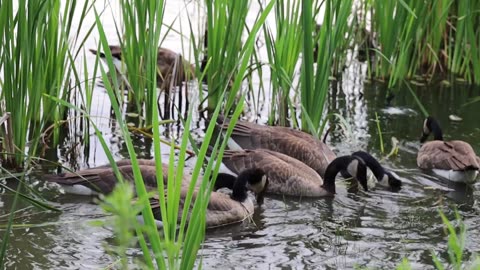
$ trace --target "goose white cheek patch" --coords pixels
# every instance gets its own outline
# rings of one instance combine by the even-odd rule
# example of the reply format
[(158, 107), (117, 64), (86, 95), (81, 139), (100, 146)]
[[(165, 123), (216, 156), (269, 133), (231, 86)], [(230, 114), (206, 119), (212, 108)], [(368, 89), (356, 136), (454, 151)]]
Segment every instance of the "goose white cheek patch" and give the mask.
[(263, 178), (259, 182), (252, 185), (249, 183), (247, 183), (247, 188), (255, 193), (260, 193), (264, 188), (266, 183), (267, 177), (265, 176), (261, 177)]
[(357, 174), (359, 162), (358, 160), (354, 160), (350, 162), (347, 168), (348, 173), (352, 176), (355, 177), (357, 176)]

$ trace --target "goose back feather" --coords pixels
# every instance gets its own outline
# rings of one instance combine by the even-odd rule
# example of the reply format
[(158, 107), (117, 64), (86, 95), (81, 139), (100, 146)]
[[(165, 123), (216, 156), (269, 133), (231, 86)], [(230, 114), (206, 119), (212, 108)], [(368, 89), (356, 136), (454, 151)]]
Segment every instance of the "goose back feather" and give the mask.
[[(242, 222), (253, 214), (254, 210), (254, 203), (249, 197), (243, 202), (236, 201), (231, 199), (230, 195), (220, 192), (212, 191), (209, 202), (207, 206), (206, 219), (206, 228), (213, 228)], [(161, 220), (161, 213), (158, 195), (156, 195), (150, 199), (150, 203), (155, 219)], [(183, 210), (187, 193), (187, 189), (185, 187), (181, 192), (181, 196), (179, 209)], [(198, 193), (198, 189), (193, 193), (192, 201), (196, 200)], [(178, 222), (181, 219), (182, 213), (180, 212), (178, 216)]]
[[(323, 178), (325, 175), (325, 171), (330, 162), (334, 160), (336, 156), (330, 148), (324, 143), (311, 135), (301, 131), (286, 127), (274, 126), (266, 126), (243, 121), (238, 121), (235, 126), (231, 135), (231, 139), (243, 149), (267, 149), (285, 154), (299, 160), (313, 169)], [(223, 123), (222, 128), (226, 129), (228, 126), (228, 120), (225, 121), (223, 117), (219, 117), (217, 121)]]
[(274, 194), (279, 194), (297, 196), (323, 196), (330, 195), (327, 191), (322, 188), (323, 180), (314, 170), (300, 161), (284, 154), (266, 149), (260, 149), (237, 151), (228, 150), (224, 152), (223, 162), (226, 167), (235, 173), (237, 173), (245, 169), (251, 169), (256, 168), (264, 170), (269, 182), (266, 192)]
[[(64, 187), (66, 192), (81, 195), (109, 194), (114, 188), (118, 180), (113, 169), (108, 165), (103, 165), (103, 166), (81, 170), (76, 172), (71, 172), (54, 175), (46, 175), (42, 178), (49, 182), (54, 182), (59, 184)], [(152, 189), (157, 187), (156, 169), (154, 160), (138, 160), (140, 172), (141, 172), (143, 180), (147, 189)], [(133, 168), (130, 160), (121, 160), (116, 163), (120, 172), (125, 180), (133, 183), (134, 179)], [(168, 183), (168, 165), (162, 163), (164, 185)], [(182, 185), (187, 185), (190, 181), (189, 176), (185, 174), (182, 180)], [(79, 192), (75, 192), (78, 188)], [(91, 189), (91, 193), (87, 191)]]

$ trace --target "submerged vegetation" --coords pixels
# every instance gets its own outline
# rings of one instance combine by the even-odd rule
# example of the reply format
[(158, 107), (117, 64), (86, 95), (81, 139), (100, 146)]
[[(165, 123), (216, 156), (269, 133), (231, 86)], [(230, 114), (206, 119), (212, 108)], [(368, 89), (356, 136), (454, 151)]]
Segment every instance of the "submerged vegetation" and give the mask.
[[(195, 5), (202, 11), (204, 32), (198, 34), (192, 18), (187, 18), (190, 24), (187, 31), (165, 24), (166, 1), (120, 0), (121, 17), (115, 23), (115, 34), (106, 32), (101, 17), (104, 10), (96, 10), (95, 1), (66, 1), (4, 0), (0, 12), (0, 122), (2, 140), (1, 167), (26, 173), (33, 170), (32, 159), (42, 159), (47, 148), (56, 150), (70, 127), (83, 136), (82, 143), (87, 144), (93, 131), (121, 182), (126, 182), (114, 164), (115, 158), (95, 116), (91, 114), (93, 90), (101, 79), (107, 94), (112, 120), (122, 137), (133, 166), (134, 188), (123, 183), (101, 202), (104, 209), (113, 215), (113, 225), (117, 247), (113, 252), (118, 257), (121, 268), (129, 268), (130, 263), (125, 254), (129, 247), (139, 245), (144, 259), (138, 263), (147, 268), (190, 269), (202, 262), (197, 256), (205, 237), (205, 212), (220, 164), (213, 161), (216, 156), (220, 160), (228, 142), (214, 136), (216, 117), (221, 114), (233, 114), (227, 139), (237, 118), (244, 113), (244, 102), (247, 96), (259, 97), (260, 90), (267, 92), (269, 124), (298, 127), (320, 137), (331, 122), (326, 106), (331, 80), (340, 80), (344, 70), (354, 62), (366, 62), (369, 78), (387, 82), (390, 90), (397, 91), (399, 85), (406, 83), (427, 84), (431, 82), (460, 80), (480, 85), (480, 2), (447, 0), (431, 1), (402, 0), (398, 1), (271, 0), (259, 1), (207, 0), (184, 4)], [(153, 192), (145, 188), (137, 160), (137, 152), (132, 141), (137, 135), (152, 144), (151, 156), (156, 160), (157, 179), (163, 179), (162, 162), (169, 165), (167, 184), (160, 180)], [(158, 67), (161, 61), (158, 51), (170, 33), (181, 35), (183, 54), (193, 50), (195, 72), (180, 53), (170, 76), (163, 76)], [(441, 218), (449, 230), (448, 259), (456, 270), (463, 266), (466, 229), (457, 216), (460, 232), (458, 236), (453, 226), (442, 213)], [(35, 205), (52, 210), (36, 192), (20, 193), (20, 185), (10, 212), (0, 251), (0, 269), (4, 266), (8, 242), (16, 213), (16, 200), (24, 200)], [(175, 111), (179, 116), (183, 134), (162, 139), (162, 125), (171, 120), (166, 110)], [(184, 204), (181, 203), (181, 183), (188, 156), (193, 153), (197, 160), (191, 168), (192, 178)], [(170, 103), (176, 91), (183, 89), (195, 98), (183, 113), (176, 103), (162, 109), (161, 102)], [(196, 118), (200, 118), (204, 109), (208, 110), (210, 119), (199, 144), (190, 130)], [(157, 230), (150, 203), (152, 192), (159, 195), (163, 229)], [(96, 57), (94, 70), (87, 69), (87, 58), (82, 54), (88, 49), (94, 49), (104, 54), (104, 64)], [(257, 79), (263, 80), (262, 73), (269, 72), (269, 82), (261, 82), (262, 87), (249, 92), (247, 82)], [(117, 67), (109, 45), (119, 45), (122, 53), (121, 68)], [(97, 48), (85, 48), (85, 41), (92, 35), (99, 35)], [(162, 160), (162, 145), (166, 140), (169, 148), (168, 160)], [(438, 269), (444, 269), (437, 254), (432, 253), (433, 263)], [(118, 38), (120, 44), (109, 44), (109, 37), (113, 34)], [(132, 115), (138, 116), (134, 127), (126, 120)], [(182, 73), (188, 82), (175, 83)], [(398, 269), (409, 269), (408, 261), (404, 261)], [(141, 213), (145, 224), (140, 224), (135, 217)], [(267, 59), (262, 59), (260, 50), (265, 50)], [(254, 4), (260, 5), (256, 13), (251, 9)], [(264, 42), (264, 48), (258, 49), (259, 41)], [(257, 108), (252, 114), (259, 115), (261, 108)], [(207, 159), (207, 152), (212, 152), (212, 159)], [(88, 15), (95, 19), (86, 23)], [(475, 259), (472, 269), (480, 263)], [(196, 188), (199, 195), (192, 199)]]

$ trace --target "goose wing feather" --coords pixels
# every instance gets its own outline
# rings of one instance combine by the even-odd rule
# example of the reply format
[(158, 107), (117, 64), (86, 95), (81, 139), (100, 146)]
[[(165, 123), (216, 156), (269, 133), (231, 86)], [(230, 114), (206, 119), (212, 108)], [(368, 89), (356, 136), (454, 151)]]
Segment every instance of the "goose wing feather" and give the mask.
[[(254, 208), (253, 202), (249, 199), (245, 202), (242, 203), (231, 199), (229, 195), (218, 192), (211, 192), (210, 199), (207, 207), (206, 220), (206, 224), (207, 228), (211, 228), (241, 222), (253, 214)], [(158, 195), (154, 195), (149, 201), (156, 219), (161, 220), (160, 204)], [(180, 211), (182, 211), (185, 203), (185, 200), (188, 190), (187, 188), (182, 188), (180, 203)], [(196, 200), (198, 193), (198, 189), (196, 189), (193, 194), (192, 201)], [(182, 215), (180, 212), (178, 218), (180, 221)]]
[[(44, 176), (45, 181), (54, 182), (63, 185), (71, 186), (76, 185), (82, 185), (93, 190), (106, 194), (110, 193), (114, 188), (118, 180), (113, 169), (109, 166), (104, 166), (100, 167), (92, 168), (70, 173), (66, 173), (55, 175), (48, 175)], [(147, 165), (139, 165), (139, 168), (146, 187), (150, 189), (157, 186), (156, 170), (155, 166), (149, 165), (149, 162), (146, 162)], [(133, 168), (130, 161), (117, 161), (118, 168), (123, 177), (126, 181), (133, 182), (134, 178)], [(163, 171), (163, 181), (166, 185), (168, 181), (168, 166), (162, 163)], [(182, 185), (187, 185), (190, 180), (187, 174), (182, 180)]]
[(266, 174), (269, 180), (267, 192), (277, 194), (300, 196), (321, 196), (324, 191), (321, 187), (323, 183), (323, 179), (311, 168), (300, 161), (296, 159), (278, 152), (265, 149), (257, 149), (253, 150), (231, 151), (225, 151), (223, 163), (231, 170), (237, 174), (244, 169), (258, 168), (263, 170)]
[(319, 140), (309, 134), (293, 129), (285, 127), (280, 127), (264, 126), (247, 122), (239, 121), (236, 124), (232, 133), (232, 139), (244, 149), (255, 149), (262, 148), (280, 152), (295, 158), (303, 162), (315, 170), (323, 177), (325, 173), (326, 168), (330, 162), (337, 157), (328, 146)]
[(419, 152), (417, 158), (417, 165), (423, 169), (436, 169), (460, 171), (464, 170), (479, 169), (479, 166), (476, 155), (472, 148), (468, 143), (461, 141), (434, 141), (423, 144)]

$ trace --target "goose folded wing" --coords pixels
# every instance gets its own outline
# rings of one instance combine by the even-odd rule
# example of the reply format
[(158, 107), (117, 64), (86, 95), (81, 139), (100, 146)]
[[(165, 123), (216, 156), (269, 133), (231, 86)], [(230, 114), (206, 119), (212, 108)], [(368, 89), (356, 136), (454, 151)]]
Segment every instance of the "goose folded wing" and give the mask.
[(447, 142), (439, 141), (435, 141), (424, 145), (419, 153), (418, 163), (421, 168), (428, 169), (432, 169), (453, 170), (460, 171), (470, 169), (478, 169), (478, 165), (472, 147), (466, 143), (458, 141)]

